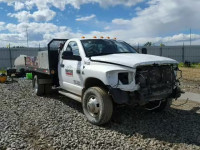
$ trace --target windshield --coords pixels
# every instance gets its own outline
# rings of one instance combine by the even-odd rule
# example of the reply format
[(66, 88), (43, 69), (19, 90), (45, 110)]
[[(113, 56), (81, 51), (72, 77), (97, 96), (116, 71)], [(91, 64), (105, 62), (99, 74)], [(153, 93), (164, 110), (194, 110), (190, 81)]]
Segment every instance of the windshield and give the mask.
[(124, 42), (120, 41), (113, 40), (99, 39), (90, 39), (88, 40), (83, 40), (81, 41), (87, 57), (96, 56), (106, 55), (111, 54), (128, 53), (136, 53), (136, 50), (128, 44)]

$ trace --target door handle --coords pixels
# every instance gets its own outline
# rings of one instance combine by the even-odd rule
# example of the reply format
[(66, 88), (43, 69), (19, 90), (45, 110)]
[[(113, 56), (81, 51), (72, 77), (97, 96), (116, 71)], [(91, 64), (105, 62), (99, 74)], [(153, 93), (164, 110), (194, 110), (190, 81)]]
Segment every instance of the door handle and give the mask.
[(80, 74), (81, 72), (81, 70), (76, 70), (77, 74)]
[(60, 67), (64, 67), (65, 65), (64, 64), (60, 64)]

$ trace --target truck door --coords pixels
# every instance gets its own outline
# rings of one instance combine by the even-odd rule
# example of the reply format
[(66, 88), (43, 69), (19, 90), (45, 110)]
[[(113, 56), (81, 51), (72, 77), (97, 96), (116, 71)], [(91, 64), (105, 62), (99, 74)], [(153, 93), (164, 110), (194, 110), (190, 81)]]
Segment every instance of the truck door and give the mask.
[(76, 94), (81, 95), (83, 82), (82, 76), (81, 74), (82, 62), (81, 60), (73, 59), (73, 58), (73, 57), (69, 59), (63, 59), (62, 56), (65, 51), (72, 52), (73, 56), (75, 56), (74, 58), (78, 58), (78, 57), (80, 58), (79, 48), (77, 42), (75, 41), (70, 41), (67, 46), (61, 53), (62, 53), (60, 58), (60, 62), (58, 68), (59, 66), (60, 71), (59, 76), (59, 81), (62, 88), (68, 91)]

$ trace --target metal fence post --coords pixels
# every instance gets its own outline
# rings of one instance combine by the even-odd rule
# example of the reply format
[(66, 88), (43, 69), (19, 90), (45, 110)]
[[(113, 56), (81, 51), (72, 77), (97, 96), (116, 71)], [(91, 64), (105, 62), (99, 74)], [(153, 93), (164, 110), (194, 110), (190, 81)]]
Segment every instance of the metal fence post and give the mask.
[(10, 42), (9, 44), (9, 49), (10, 61), (10, 66), (12, 69), (12, 56), (10, 46)]
[(182, 49), (182, 61), (184, 64), (185, 60), (185, 49), (183, 44)]
[(164, 55), (163, 54), (162, 49), (162, 45), (160, 48), (160, 56)]
[(40, 46), (40, 42), (39, 44), (39, 50), (37, 51), (41, 51)]

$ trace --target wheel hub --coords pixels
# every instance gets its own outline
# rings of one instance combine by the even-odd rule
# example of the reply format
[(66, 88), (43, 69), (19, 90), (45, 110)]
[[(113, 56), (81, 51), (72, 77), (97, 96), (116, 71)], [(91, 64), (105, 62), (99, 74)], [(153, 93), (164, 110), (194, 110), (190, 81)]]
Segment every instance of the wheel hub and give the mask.
[(35, 82), (34, 85), (34, 90), (36, 94), (38, 90), (38, 85), (37, 80), (33, 81)]
[(94, 116), (98, 115), (100, 110), (99, 105), (99, 104), (98, 100), (94, 97), (90, 98), (87, 104), (88, 112), (93, 116)]

